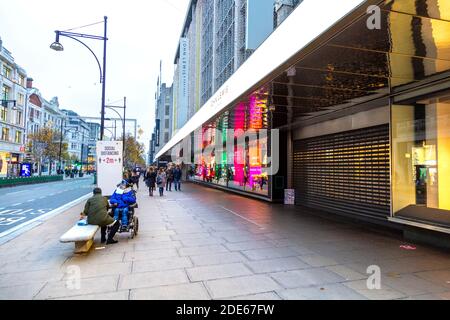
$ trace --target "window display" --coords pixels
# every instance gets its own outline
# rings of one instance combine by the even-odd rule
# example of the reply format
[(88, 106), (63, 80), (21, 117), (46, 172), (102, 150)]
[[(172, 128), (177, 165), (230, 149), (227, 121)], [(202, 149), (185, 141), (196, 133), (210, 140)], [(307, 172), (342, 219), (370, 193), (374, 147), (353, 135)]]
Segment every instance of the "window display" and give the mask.
[(396, 216), (432, 221), (439, 223), (450, 222), (450, 199), (448, 195), (450, 188), (450, 102), (438, 102), (439, 98), (430, 100), (424, 100), (419, 103), (407, 105), (393, 105), (392, 111), (393, 157), (393, 211)]

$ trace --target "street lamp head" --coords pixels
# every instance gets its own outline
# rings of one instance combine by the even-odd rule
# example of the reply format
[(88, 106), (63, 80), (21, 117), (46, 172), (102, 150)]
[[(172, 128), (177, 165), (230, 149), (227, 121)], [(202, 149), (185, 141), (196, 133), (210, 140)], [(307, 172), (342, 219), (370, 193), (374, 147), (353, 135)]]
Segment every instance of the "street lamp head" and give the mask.
[(51, 44), (50, 47), (52, 49), (59, 52), (64, 50), (64, 48), (61, 43), (57, 42), (55, 42)]
[(56, 36), (55, 42), (50, 45), (50, 48), (54, 50), (59, 52), (64, 50), (64, 48), (60, 42), (59, 43), (60, 32), (55, 30)]

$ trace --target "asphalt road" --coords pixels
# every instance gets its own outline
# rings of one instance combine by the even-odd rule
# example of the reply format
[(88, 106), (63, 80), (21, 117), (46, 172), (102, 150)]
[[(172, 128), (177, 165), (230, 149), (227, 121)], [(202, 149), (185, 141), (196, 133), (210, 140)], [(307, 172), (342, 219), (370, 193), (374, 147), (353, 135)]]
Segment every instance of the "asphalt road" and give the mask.
[(93, 188), (93, 178), (82, 178), (84, 179), (69, 180), (51, 183), (21, 186), (10, 188), (4, 188), (0, 189), (0, 234), (10, 229), (20, 225), (54, 210), (83, 196), (91, 192)]

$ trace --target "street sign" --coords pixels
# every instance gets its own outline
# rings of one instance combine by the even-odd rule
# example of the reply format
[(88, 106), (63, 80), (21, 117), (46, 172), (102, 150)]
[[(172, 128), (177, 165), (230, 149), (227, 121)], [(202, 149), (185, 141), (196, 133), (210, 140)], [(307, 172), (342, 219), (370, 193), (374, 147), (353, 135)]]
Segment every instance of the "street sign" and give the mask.
[(123, 145), (122, 141), (99, 141), (97, 144), (97, 186), (102, 189), (104, 196), (111, 196), (114, 192), (118, 184), (122, 181), (123, 175)]
[(29, 177), (31, 176), (31, 172), (32, 166), (30, 163), (23, 163), (22, 165), (21, 163), (20, 176), (23, 177)]

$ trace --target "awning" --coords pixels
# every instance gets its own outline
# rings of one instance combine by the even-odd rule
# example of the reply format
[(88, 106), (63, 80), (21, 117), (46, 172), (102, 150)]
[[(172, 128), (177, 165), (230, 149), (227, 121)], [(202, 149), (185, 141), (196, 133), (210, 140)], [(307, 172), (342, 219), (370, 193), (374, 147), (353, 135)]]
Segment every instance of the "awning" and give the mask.
[(268, 38), (234, 74), (224, 84), (192, 118), (175, 135), (157, 154), (154, 158), (158, 158), (169, 151), (187, 136), (230, 105), (242, 95), (256, 87), (277, 69), (288, 61), (306, 46), (350, 12), (364, 2), (368, 4), (377, 1), (351, 0), (339, 0), (337, 5), (337, 0), (304, 0), (301, 4)]

